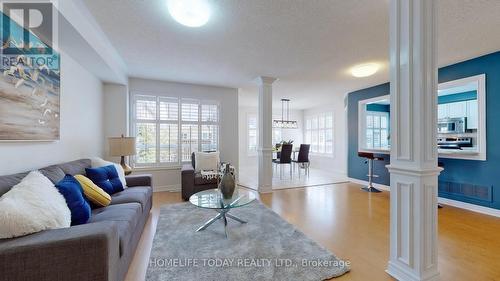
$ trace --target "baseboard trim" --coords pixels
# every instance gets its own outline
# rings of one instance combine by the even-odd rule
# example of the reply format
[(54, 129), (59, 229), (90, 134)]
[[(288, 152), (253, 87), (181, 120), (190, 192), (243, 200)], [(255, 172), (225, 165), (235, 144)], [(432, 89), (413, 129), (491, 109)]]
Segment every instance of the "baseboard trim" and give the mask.
[(500, 217), (500, 210), (482, 206), (459, 201), (446, 198), (438, 197), (438, 202), (447, 205), (455, 207), (469, 210), (475, 212), (493, 216), (498, 217)]
[[(500, 210), (464, 202), (450, 199), (446, 198), (438, 197), (438, 201), (439, 203), (459, 208), (464, 209), (471, 211), (496, 217), (500, 217)], [(390, 191), (390, 187), (386, 185), (379, 184), (373, 183), (374, 187), (386, 191)], [(358, 184), (364, 185), (368, 185), (367, 181), (351, 178), (347, 178), (352, 182)]]
[(181, 184), (176, 184), (174, 185), (170, 185), (158, 186), (154, 186), (153, 188), (153, 192), (180, 192), (181, 190)]
[[(361, 180), (353, 178), (348, 178), (349, 181), (357, 184), (366, 185), (366, 186), (368, 185), (368, 181)], [(386, 191), (390, 191), (390, 187), (386, 185), (381, 184), (373, 183), (373, 186), (378, 189), (380, 189)]]

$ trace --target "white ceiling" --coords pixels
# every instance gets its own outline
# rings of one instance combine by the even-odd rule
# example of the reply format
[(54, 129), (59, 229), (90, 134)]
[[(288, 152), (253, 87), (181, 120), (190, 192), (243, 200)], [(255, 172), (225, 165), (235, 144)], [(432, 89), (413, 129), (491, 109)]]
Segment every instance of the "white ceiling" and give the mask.
[[(342, 100), (344, 93), (389, 81), (388, 68), (388, 0), (212, 0), (213, 14), (207, 25), (194, 29), (182, 26), (171, 18), (166, 8), (165, 0), (83, 0), (126, 63), (129, 75), (136, 77), (241, 88), (240, 100), (243, 105), (256, 104), (255, 78), (260, 75), (279, 77), (279, 81), (275, 83), (274, 96), (276, 101), (283, 97), (291, 98), (293, 109), (304, 109)], [(500, 0), (439, 0), (439, 36), (438, 64), (442, 66), (495, 51), (500, 50)], [(347, 72), (352, 65), (367, 62), (380, 62), (384, 66), (376, 75), (366, 78), (354, 78)]]

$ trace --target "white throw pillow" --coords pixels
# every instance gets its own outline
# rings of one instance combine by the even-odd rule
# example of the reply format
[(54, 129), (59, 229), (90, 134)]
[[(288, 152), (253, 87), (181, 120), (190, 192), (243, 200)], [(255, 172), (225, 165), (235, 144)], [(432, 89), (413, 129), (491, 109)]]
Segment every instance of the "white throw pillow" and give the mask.
[(93, 157), (95, 158), (91, 158), (91, 167), (93, 168), (97, 168), (112, 165), (114, 165), (118, 173), (119, 178), (123, 186), (123, 188), (127, 188), (126, 183), (125, 174), (122, 166), (119, 164), (104, 160), (98, 157)]
[(219, 152), (194, 152), (195, 154), (195, 170), (196, 172), (200, 172), (202, 170), (208, 171), (211, 170), (218, 170), (218, 165), (220, 161), (219, 154)]
[(1, 197), (0, 198), (0, 239), (16, 237), (38, 232), (43, 230), (70, 227), (71, 222), (71, 213), (66, 203), (65, 199), (59, 192), (52, 182), (38, 171), (32, 171), (19, 183)]

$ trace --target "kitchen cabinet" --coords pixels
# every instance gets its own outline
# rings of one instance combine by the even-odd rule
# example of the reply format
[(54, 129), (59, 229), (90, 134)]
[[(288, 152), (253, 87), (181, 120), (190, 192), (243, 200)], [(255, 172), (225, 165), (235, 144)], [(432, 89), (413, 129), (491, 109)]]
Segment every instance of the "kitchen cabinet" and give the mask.
[(466, 101), (462, 101), (464, 102), (460, 102), (450, 103), (448, 105), (448, 112), (449, 118), (459, 118), (466, 117), (467, 113), (466, 108)]
[(439, 104), (438, 107), (438, 119), (442, 119), (447, 118), (447, 104)]
[(458, 118), (467, 117), (467, 129), (478, 129), (478, 104), (477, 100), (471, 100), (469, 101), (457, 102), (453, 103), (439, 104), (438, 107), (438, 119), (453, 118)]
[(465, 101), (461, 102), (449, 103), (443, 104), (439, 104), (438, 107), (438, 119), (449, 118), (459, 118), (466, 117), (467, 115), (467, 103), (468, 102)]
[(471, 100), (466, 102), (466, 109), (467, 115), (466, 113), (467, 121), (467, 129), (478, 129), (478, 101), (476, 100)]

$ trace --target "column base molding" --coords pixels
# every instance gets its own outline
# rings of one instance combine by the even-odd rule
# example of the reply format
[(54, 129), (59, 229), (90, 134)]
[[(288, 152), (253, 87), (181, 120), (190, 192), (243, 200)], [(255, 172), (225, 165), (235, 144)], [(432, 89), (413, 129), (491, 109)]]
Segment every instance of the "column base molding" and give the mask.
[(444, 169), (440, 167), (436, 167), (432, 169), (416, 169), (403, 166), (393, 165), (385, 165), (388, 170), (390, 174), (396, 173), (397, 174), (403, 175), (420, 177), (423, 176), (438, 176), (443, 170)]
[(272, 164), (272, 148), (259, 148), (258, 153), (259, 157), (258, 178), (259, 179), (258, 184), (258, 189), (257, 187), (259, 193), (272, 193), (272, 179), (273, 175)]
[(420, 277), (415, 275), (409, 270), (408, 270), (401, 266), (389, 260), (388, 267), (385, 271), (394, 278), (398, 280), (411, 281), (439, 281), (440, 279), (439, 274), (437, 271), (426, 274), (426, 276), (422, 276)]

